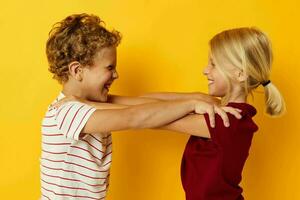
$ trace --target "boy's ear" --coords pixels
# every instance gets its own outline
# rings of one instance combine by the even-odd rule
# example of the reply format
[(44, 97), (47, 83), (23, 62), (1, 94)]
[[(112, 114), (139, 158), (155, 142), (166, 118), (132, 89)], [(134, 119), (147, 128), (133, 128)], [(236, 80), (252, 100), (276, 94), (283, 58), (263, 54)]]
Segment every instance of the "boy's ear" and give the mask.
[(245, 72), (246, 71), (240, 70), (236, 70), (235, 73), (236, 78), (238, 82), (243, 82), (247, 80), (248, 76)]
[(78, 61), (75, 61), (71, 62), (68, 66), (69, 72), (70, 74), (75, 80), (80, 81), (82, 80), (83, 72), (83, 70), (81, 65)]

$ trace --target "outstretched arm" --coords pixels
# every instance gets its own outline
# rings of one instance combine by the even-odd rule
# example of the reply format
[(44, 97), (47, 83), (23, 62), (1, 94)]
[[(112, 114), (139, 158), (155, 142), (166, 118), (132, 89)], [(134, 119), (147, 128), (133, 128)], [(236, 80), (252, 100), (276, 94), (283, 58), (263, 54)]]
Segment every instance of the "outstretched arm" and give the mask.
[(163, 101), (158, 99), (153, 98), (143, 97), (125, 96), (113, 95), (109, 95), (108, 98), (108, 103), (123, 105), (137, 105), (147, 103), (151, 103), (161, 101)]
[[(210, 135), (204, 115), (191, 114), (184, 117), (166, 125), (157, 128), (157, 129), (168, 130), (179, 132), (201, 137), (210, 138)], [(226, 113), (230, 113), (238, 119), (242, 118), (239, 112), (242, 111), (238, 109), (238, 110), (231, 107), (223, 107), (221, 108), (215, 107), (215, 112), (220, 115), (220, 116), (223, 120), (224, 125), (225, 127), (229, 127), (229, 119)], [(222, 111), (217, 109), (223, 109), (221, 110), (226, 112), (220, 112)]]
[(220, 100), (217, 98), (204, 93), (198, 92), (185, 93), (171, 92), (156, 92), (154, 93), (149, 93), (139, 96), (141, 97), (154, 99), (163, 100), (178, 100), (191, 99), (195, 99), (218, 105), (220, 104)]
[(185, 100), (194, 99), (217, 105), (221, 104), (219, 99), (203, 93), (198, 92), (190, 93), (183, 93), (163, 92), (159, 92), (157, 93), (150, 93), (135, 97), (133, 96), (125, 96), (113, 95), (109, 95), (108, 99), (108, 103), (118, 104), (125, 105), (135, 105), (160, 101), (179, 100)]
[[(155, 128), (174, 131), (187, 133), (193, 135), (205, 137), (209, 136), (207, 128), (204, 119), (203, 115), (189, 115), (185, 117), (183, 116), (178, 116), (171, 121), (167, 122), (168, 118), (172, 112), (172, 111), (176, 112), (176, 106), (170, 111), (165, 109), (172, 109), (170, 106), (172, 102), (168, 101), (152, 103), (136, 106), (127, 106), (116, 104), (94, 102), (83, 100), (73, 96), (69, 96), (64, 98), (57, 103), (52, 106), (59, 108), (58, 107), (67, 102), (72, 101), (79, 101), (91, 105), (100, 111), (97, 111), (99, 119), (103, 116), (104, 118), (102, 121), (114, 119), (115, 120), (120, 120), (119, 126), (109, 131), (116, 130), (123, 130), (127, 125), (127, 128)], [(195, 112), (199, 114), (208, 113), (210, 118), (210, 123), (213, 128), (214, 124), (214, 113), (218, 113), (221, 117), (223, 121), (225, 126), (229, 126), (229, 121), (226, 112), (230, 113), (234, 115), (238, 118), (240, 118), (239, 110), (229, 107), (225, 107), (211, 106), (206, 103), (200, 103), (198, 100), (198, 103), (195, 107)], [(143, 112), (147, 114), (147, 110), (140, 109), (145, 108), (151, 109), (152, 105), (160, 105), (160, 110), (154, 110), (154, 115), (155, 113), (158, 117), (158, 113), (161, 114), (156, 122), (145, 125), (147, 123), (143, 123), (143, 116), (145, 119), (147, 115), (143, 115)], [(135, 121), (135, 125), (131, 125), (132, 115), (136, 115)], [(163, 107), (162, 105), (169, 105), (169, 107)], [(103, 124), (109, 125), (109, 122)], [(125, 116), (127, 111), (127, 117)], [(97, 123), (97, 120), (93, 123)], [(178, 100), (173, 102), (178, 102)], [(106, 110), (108, 112), (103, 112)], [(125, 125), (123, 124), (125, 121)], [(118, 110), (120, 111), (113, 111)], [(171, 113), (164, 113), (169, 112)]]
[(159, 127), (157, 129), (173, 131), (201, 137), (210, 138), (210, 134), (205, 120), (204, 115), (199, 115), (191, 114), (175, 121), (167, 125)]
[(153, 128), (159, 127), (172, 122), (196, 110), (198, 106), (204, 109), (197, 112), (209, 112), (210, 107), (206, 103), (194, 100), (178, 100), (176, 101), (170, 101), (150, 103), (132, 106), (126, 107), (128, 108), (118, 109), (96, 110), (91, 116), (85, 126), (82, 132), (85, 133), (100, 133), (104, 132), (125, 130), (130, 129)]

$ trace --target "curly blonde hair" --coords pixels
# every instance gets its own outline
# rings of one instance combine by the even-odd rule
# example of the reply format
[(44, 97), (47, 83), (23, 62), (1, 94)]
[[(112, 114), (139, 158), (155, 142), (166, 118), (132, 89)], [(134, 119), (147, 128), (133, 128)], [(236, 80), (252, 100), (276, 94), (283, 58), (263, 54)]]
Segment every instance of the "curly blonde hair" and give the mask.
[(96, 53), (103, 48), (112, 46), (117, 47), (121, 40), (121, 34), (117, 31), (114, 30), (110, 31), (104, 27), (104, 23), (98, 16), (82, 13), (84, 14), (77, 14), (71, 15), (59, 22), (55, 24), (49, 33), (49, 37), (46, 44), (46, 53), (49, 65), (49, 71), (53, 74), (53, 78), (57, 80), (61, 84), (65, 83), (68, 79), (69, 72), (68, 68), (68, 64), (74, 61), (78, 61), (81, 65), (86, 66), (93, 65), (93, 60)]

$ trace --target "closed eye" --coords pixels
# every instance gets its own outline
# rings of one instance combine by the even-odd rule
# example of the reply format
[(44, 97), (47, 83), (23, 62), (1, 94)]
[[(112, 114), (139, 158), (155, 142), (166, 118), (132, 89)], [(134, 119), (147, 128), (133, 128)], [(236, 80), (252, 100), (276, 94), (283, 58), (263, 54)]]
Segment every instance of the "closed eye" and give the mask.
[(109, 70), (114, 70), (115, 67), (112, 65), (110, 65), (106, 68)]

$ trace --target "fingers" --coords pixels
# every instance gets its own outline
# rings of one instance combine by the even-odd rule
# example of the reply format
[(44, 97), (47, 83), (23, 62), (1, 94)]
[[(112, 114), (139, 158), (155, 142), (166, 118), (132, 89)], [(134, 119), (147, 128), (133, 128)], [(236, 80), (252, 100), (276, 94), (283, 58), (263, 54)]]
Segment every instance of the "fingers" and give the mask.
[(219, 114), (223, 121), (225, 127), (229, 127), (230, 126), (229, 119), (226, 112), (225, 113), (225, 109), (224, 111), (223, 109), (216, 106), (215, 107), (215, 111), (218, 115)]
[(50, 108), (55, 108), (57, 109), (63, 104), (70, 101), (80, 101), (80, 99), (75, 96), (71, 95), (69, 96), (67, 96), (61, 99), (57, 102), (51, 105), (50, 104)]
[(243, 111), (241, 110), (236, 108), (228, 107), (222, 107), (222, 108), (224, 111), (233, 115), (238, 119), (242, 119), (240, 118), (242, 117), (240, 113)]
[(207, 110), (207, 114), (208, 114), (211, 127), (213, 127), (214, 129), (215, 125), (215, 113), (213, 105), (211, 108), (210, 106)]
[(62, 104), (61, 102), (57, 102), (55, 103), (50, 105), (50, 108), (54, 108), (58, 109)]
[(233, 115), (238, 119), (241, 119), (242, 118), (241, 114), (242, 110), (236, 108), (228, 107), (221, 107), (215, 106), (215, 113), (219, 114), (223, 121), (225, 127), (229, 127), (230, 125), (229, 119), (227, 113), (229, 113)]
[(54, 108), (58, 109), (61, 105), (68, 101), (68, 99), (69, 98), (65, 97), (63, 98), (57, 102), (53, 104), (50, 105), (50, 108)]
[(242, 110), (241, 110), (237, 108), (229, 107), (220, 107), (216, 105), (212, 105), (201, 102), (198, 106), (198, 103), (195, 108), (195, 112), (199, 114), (202, 114), (207, 113), (209, 117), (209, 122), (211, 127), (214, 128), (215, 126), (215, 114), (218, 114), (221, 118), (223, 121), (225, 127), (229, 127), (230, 125), (229, 117), (228, 117), (227, 113), (229, 113), (233, 115), (238, 119), (241, 119), (242, 116), (241, 115)]

